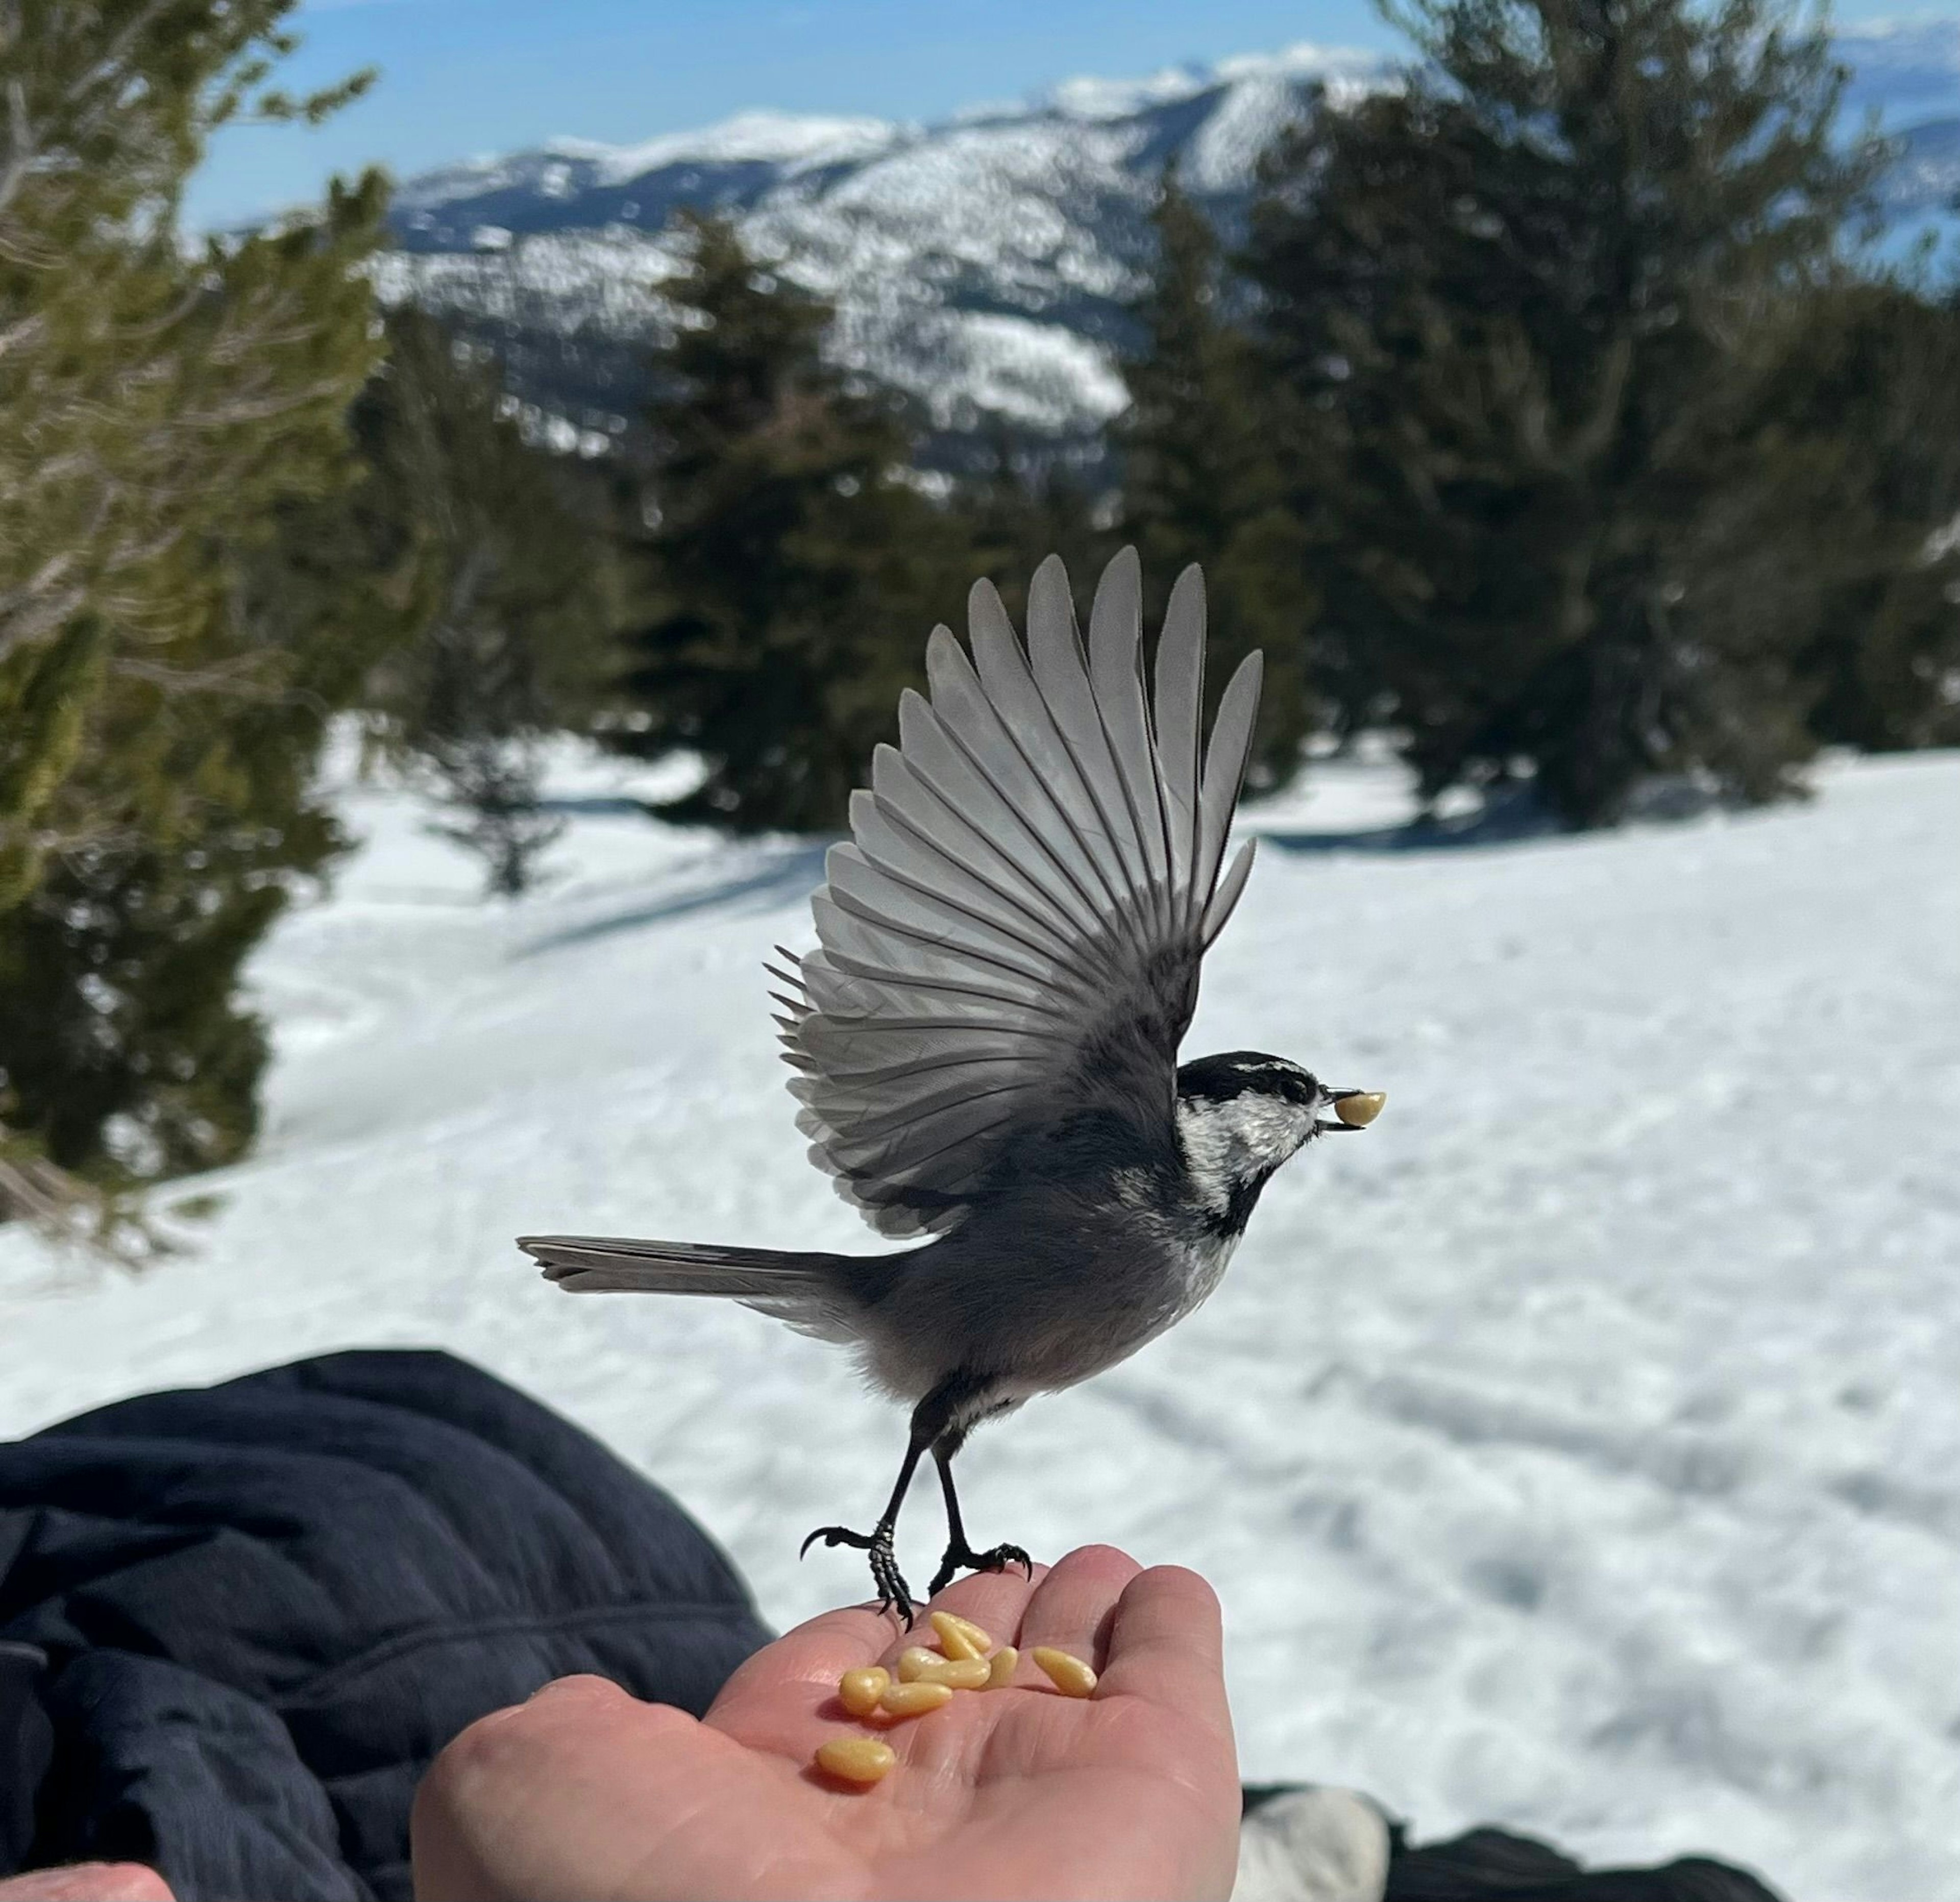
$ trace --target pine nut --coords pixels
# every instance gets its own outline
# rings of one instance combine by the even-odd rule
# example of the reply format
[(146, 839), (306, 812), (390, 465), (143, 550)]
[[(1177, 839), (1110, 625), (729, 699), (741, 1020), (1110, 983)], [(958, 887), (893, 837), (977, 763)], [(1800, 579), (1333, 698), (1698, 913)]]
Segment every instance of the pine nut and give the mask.
[(839, 1680), (838, 1695), (845, 1707), (853, 1716), (864, 1717), (878, 1708), (880, 1698), (892, 1681), (890, 1674), (882, 1667), (873, 1666), (846, 1671)]
[(988, 1681), (988, 1664), (984, 1659), (948, 1659), (918, 1647), (910, 1647), (900, 1655), (899, 1675), (902, 1682), (936, 1684), (959, 1689), (982, 1688)]
[(1004, 1646), (994, 1653), (990, 1662), (989, 1686), (994, 1688), (1005, 1687), (1011, 1684), (1018, 1661), (1019, 1654), (1015, 1646)]
[(1097, 1674), (1087, 1662), (1058, 1648), (1039, 1646), (1032, 1651), (1033, 1659), (1061, 1693), (1067, 1696), (1086, 1699), (1093, 1694), (1097, 1682)]
[(826, 1741), (816, 1752), (816, 1762), (825, 1772), (844, 1781), (867, 1786), (880, 1781), (893, 1767), (896, 1756), (891, 1745), (873, 1736), (843, 1735)]
[(931, 1620), (946, 1658), (954, 1659), (984, 1658), (992, 1648), (994, 1640), (983, 1628), (956, 1614), (937, 1610), (931, 1614)]
[(952, 1700), (953, 1687), (943, 1683), (917, 1681), (889, 1684), (881, 1695), (879, 1707), (888, 1715), (900, 1718), (920, 1716), (939, 1708)]
[(1379, 1092), (1361, 1093), (1342, 1099), (1334, 1105), (1335, 1115), (1341, 1123), (1352, 1128), (1363, 1128), (1372, 1123), (1380, 1113), (1386, 1102), (1386, 1093)]

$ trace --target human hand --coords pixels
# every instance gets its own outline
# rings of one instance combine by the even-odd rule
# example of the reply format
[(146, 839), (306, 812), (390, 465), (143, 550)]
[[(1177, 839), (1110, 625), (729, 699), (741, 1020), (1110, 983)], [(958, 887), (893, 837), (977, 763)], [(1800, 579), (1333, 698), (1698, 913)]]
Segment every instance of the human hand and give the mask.
[[(523, 1897), (654, 1902), (665, 1897), (1227, 1897), (1235, 1875), (1240, 1794), (1223, 1680), (1219, 1605), (1204, 1580), (1179, 1568), (1144, 1570), (1116, 1550), (1090, 1546), (1024, 1579), (1018, 1572), (969, 1576), (934, 1599), (1024, 1652), (1012, 1687), (956, 1694), (946, 1707), (880, 1730), (899, 1758), (884, 1781), (861, 1791), (838, 1786), (811, 1764), (820, 1742), (865, 1728), (846, 1716), (835, 1696), (841, 1674), (925, 1640), (868, 1606), (831, 1611), (797, 1628), (746, 1661), (700, 1721), (668, 1706), (644, 1704), (597, 1677), (568, 1678), (465, 1730), (438, 1758), (418, 1794), (412, 1829), (418, 1902), (491, 1902)], [(1101, 1681), (1087, 1701), (1058, 1694), (1026, 1654), (1037, 1645), (1055, 1645), (1096, 1664)]]
[(0, 1902), (173, 1902), (172, 1891), (158, 1871), (142, 1864), (97, 1862), (40, 1869), (0, 1880)]

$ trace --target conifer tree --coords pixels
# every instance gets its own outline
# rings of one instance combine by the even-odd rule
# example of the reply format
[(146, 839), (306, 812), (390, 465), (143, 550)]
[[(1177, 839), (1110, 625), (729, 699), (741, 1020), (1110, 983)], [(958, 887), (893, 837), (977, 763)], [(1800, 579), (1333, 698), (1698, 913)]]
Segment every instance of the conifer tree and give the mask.
[(356, 87), (297, 102), (266, 87), (271, 64), (293, 44), (280, 25), (291, 0), (29, 0), (0, 11), (0, 1211), (48, 1215), (56, 1182), (119, 1184), (228, 1159), (249, 1137), (264, 1038), (237, 998), (238, 968), (297, 877), (318, 870), (337, 841), (310, 784), (326, 714), (352, 695), (370, 657), (315, 619), (298, 624), (268, 582), (286, 519), (345, 480), (345, 409), (375, 361), (369, 291), (358, 269), (380, 237), (380, 180), (334, 189), (320, 212), (244, 241), (186, 247), (176, 218), (182, 188), (213, 128), (248, 110), (263, 119), (319, 116)]
[[(993, 582), (1017, 625), (1024, 622), (1028, 587), (1036, 568), (1052, 553), (1062, 558), (1076, 593), (1078, 616), (1087, 617), (1097, 574), (1118, 544), (1106, 519), (1109, 498), (1099, 495), (1081, 472), (997, 424), (988, 440), (988, 464), (982, 474), (963, 483), (956, 494), (954, 507), (968, 546), (956, 552), (960, 570), (946, 577), (947, 600), (957, 604), (973, 579), (982, 574)], [(951, 619), (950, 609), (941, 609), (940, 619)]]
[(1212, 692), (1219, 692), (1242, 654), (1262, 647), (1267, 669), (1252, 777), (1255, 786), (1277, 787), (1293, 776), (1315, 715), (1307, 681), (1311, 632), (1318, 606), (1303, 514), (1285, 505), (1282, 467), (1300, 461), (1300, 435), (1285, 420), (1290, 395), (1283, 386), (1273, 396), (1257, 388), (1258, 366), (1242, 328), (1230, 319), (1221, 249), (1210, 221), (1182, 189), (1174, 166), (1166, 170), (1152, 218), (1158, 246), (1155, 269), (1136, 307), (1144, 342), (1124, 367), (1132, 404), (1118, 425), (1124, 535), (1138, 544), (1153, 612), (1160, 612), (1176, 575), (1192, 561), (1204, 567), (1213, 641)]
[(422, 600), (416, 637), (390, 653), (371, 685), (370, 701), (390, 752), (428, 778), (456, 818), (438, 829), (483, 857), (492, 892), (514, 897), (533, 883), (537, 859), (563, 829), (541, 806), (542, 742), (555, 732), (584, 728), (595, 708), (616, 619), (607, 541), (571, 504), (556, 472), (505, 415), (501, 380), (430, 316), (403, 308), (388, 318), (389, 360), (355, 410), (355, 436), (371, 479), (360, 504), (374, 544), (415, 563)]
[(1788, 507), (1799, 531), (1839, 555), (1835, 573), (1826, 575), (1804, 661), (1814, 695), (1809, 724), (1821, 740), (1874, 750), (1960, 744), (1960, 307), (1908, 280), (1847, 278), (1805, 306), (1766, 402), (1808, 479)]
[(1610, 821), (1649, 774), (1691, 773), (1742, 799), (1778, 794), (1809, 747), (1803, 649), (1836, 551), (1799, 531), (1774, 504), (1789, 489), (1788, 443), (1761, 398), (1787, 341), (1782, 318), (1831, 274), (1840, 236), (1875, 172), (1876, 148), (1837, 137), (1840, 76), (1822, 28), (1777, 0), (1414, 0), (1395, 12), (1428, 59), (1398, 91), (1316, 116), (1271, 163), (1255, 215), (1249, 266), (1262, 288), (1269, 358), (1337, 457), (1325, 572), (1330, 637), (1386, 687), (1425, 791), (1500, 781), (1527, 764), (1544, 798), (1573, 824)]
[(824, 304), (753, 262), (727, 222), (689, 217), (692, 256), (686, 272), (665, 289), (680, 315), (673, 342), (659, 354), (651, 420), (658, 448), (641, 502), (641, 553), (648, 612), (629, 639), (622, 688), (638, 717), (614, 736), (620, 749), (653, 759), (690, 749), (705, 762), (705, 782), (664, 812), (741, 829), (835, 827), (844, 822), (849, 789), (864, 781), (873, 745), (891, 736), (898, 690), (918, 679), (925, 631), (952, 606), (940, 598), (953, 526), (908, 478), (908, 437), (890, 402), (857, 387), (823, 361), (819, 347), (831, 315)]

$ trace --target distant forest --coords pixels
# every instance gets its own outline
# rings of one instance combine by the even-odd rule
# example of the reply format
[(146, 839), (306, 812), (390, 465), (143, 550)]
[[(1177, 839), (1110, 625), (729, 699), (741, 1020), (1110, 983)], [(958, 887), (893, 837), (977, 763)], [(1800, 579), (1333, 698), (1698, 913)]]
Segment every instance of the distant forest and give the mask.
[(1901, 749), (1960, 742), (1960, 306), (1930, 259), (1882, 270), (1850, 243), (1887, 155), (1834, 132), (1842, 77), (1815, 16), (1773, 0), (1411, 0), (1407, 83), (1338, 110), (1322, 103), (1266, 155), (1243, 236), (1227, 245), (1166, 172), (1123, 373), (1131, 398), (1091, 481), (1001, 434), (957, 476), (921, 463), (922, 421), (896, 396), (835, 368), (822, 348), (832, 314), (714, 218), (678, 213), (689, 259), (631, 453), (581, 461), (527, 445), (494, 354), (373, 293), (387, 186), (371, 173), (272, 231), (187, 245), (177, 207), (211, 132), (236, 116), (317, 120), (368, 83), (296, 100), (275, 85), (294, 0), (87, 0), (9, 15), (0, 110), (0, 1211), (142, 1258), (142, 1185), (232, 1160), (253, 1140), (266, 1034), (240, 996), (247, 956), (346, 848), (317, 770), (337, 727), (427, 787), (443, 827), (481, 856), (490, 894), (521, 895), (555, 833), (539, 793), (542, 748), (568, 732), (635, 756), (698, 759), (700, 782), (656, 816), (736, 830), (837, 829), (937, 621), (957, 622), (969, 582), (991, 575), (1015, 608), (1035, 563), (1059, 550), (1083, 586), (1118, 545), (1139, 545), (1154, 613), (1185, 564), (1206, 569), (1217, 679), (1251, 646), (1269, 662), (1255, 785), (1270, 790), (1363, 733), (1386, 736), (1409, 762), (1421, 794), (1519, 797), (1573, 828), (1614, 824), (1662, 784), (1736, 804), (1796, 796), (1820, 746)]

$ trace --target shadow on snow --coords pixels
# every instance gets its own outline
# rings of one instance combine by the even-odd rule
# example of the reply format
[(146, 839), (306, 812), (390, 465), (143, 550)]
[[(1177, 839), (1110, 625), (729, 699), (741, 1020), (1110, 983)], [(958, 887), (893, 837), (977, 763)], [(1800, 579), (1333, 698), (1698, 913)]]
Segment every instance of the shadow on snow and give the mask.
[(761, 864), (701, 886), (638, 905), (629, 910), (585, 922), (539, 939), (517, 953), (518, 958), (528, 958), (716, 909), (746, 905), (749, 909), (765, 909), (789, 895), (813, 891), (822, 882), (825, 854), (832, 840), (799, 842), (771, 851)]

